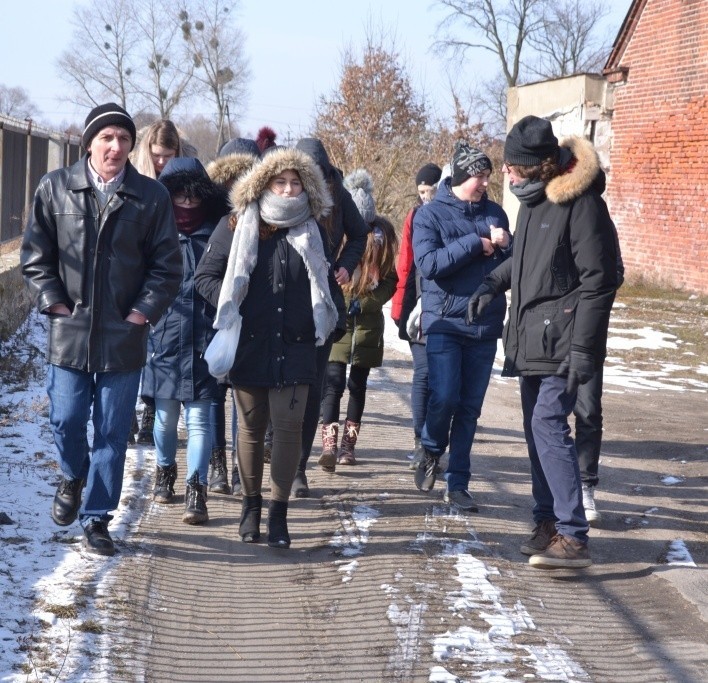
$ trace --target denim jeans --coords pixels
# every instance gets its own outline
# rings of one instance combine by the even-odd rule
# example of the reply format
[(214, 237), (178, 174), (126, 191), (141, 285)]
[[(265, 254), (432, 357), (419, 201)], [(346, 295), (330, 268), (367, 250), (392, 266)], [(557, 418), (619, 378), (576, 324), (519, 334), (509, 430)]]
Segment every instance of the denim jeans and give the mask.
[(212, 449), (226, 448), (226, 398), (229, 386), (225, 384), (219, 384), (217, 387), (217, 397), (211, 400), (210, 410), (212, 427)]
[(415, 343), (410, 343), (410, 347), (413, 361), (413, 372), (411, 386), (411, 409), (413, 422), (414, 436), (420, 438), (425, 421), (428, 398), (428, 364), (426, 348), (425, 344)]
[(582, 482), (590, 486), (596, 486), (599, 480), (598, 473), (602, 439), (603, 416), (602, 411), (603, 369), (599, 368), (588, 383), (583, 384), (578, 387), (577, 398), (573, 412), (575, 416), (575, 443)]
[(521, 376), (520, 384), (524, 431), (531, 463), (532, 493), (535, 503), (532, 516), (537, 524), (546, 519), (556, 520), (556, 527), (559, 533), (572, 537), (583, 543), (587, 542), (588, 525), (583, 507), (580, 475), (574, 442), (570, 435), (568, 419), (577, 396), (566, 392), (566, 377), (551, 376)]
[[(210, 416), (211, 400), (206, 399), (185, 402), (185, 420), (188, 434), (186, 459), (187, 463), (186, 480), (190, 478), (196, 470), (201, 484), (206, 484), (208, 479), (208, 469), (212, 446), (212, 428)], [(173, 465), (176, 461), (178, 426), (181, 404), (180, 400), (156, 398), (156, 408), (154, 430), (157, 464), (162, 467)]]
[[(84, 526), (93, 520), (109, 521), (112, 517), (109, 512), (117, 508), (121, 496), (127, 442), (132, 423), (140, 380), (141, 371), (91, 373), (75, 369), (51, 365), (48, 369), (48, 395), (50, 403), (50, 420), (63, 474), (67, 479), (84, 479), (86, 484), (79, 516), (80, 523)], [(93, 424), (93, 444), (89, 447), (87, 430), (89, 418)]]
[(425, 424), (421, 437), (421, 444), (436, 457), (442, 455), (449, 443), (450, 458), (447, 473), (447, 483), (450, 491), (467, 489), (470, 478), (470, 455), (479, 416), (490, 377), (497, 346), (496, 340), (478, 340), (461, 335), (433, 333), (427, 336), (426, 346), (429, 374), (429, 397)]

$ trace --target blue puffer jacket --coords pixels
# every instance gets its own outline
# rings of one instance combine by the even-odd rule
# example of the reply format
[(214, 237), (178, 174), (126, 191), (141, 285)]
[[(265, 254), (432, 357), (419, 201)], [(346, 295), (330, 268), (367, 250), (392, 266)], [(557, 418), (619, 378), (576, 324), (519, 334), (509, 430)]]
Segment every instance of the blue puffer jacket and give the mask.
[(487, 308), (481, 318), (472, 325), (465, 324), (468, 299), (482, 282), (486, 275), (511, 255), (512, 243), (505, 249), (496, 249), (493, 256), (484, 256), (481, 237), (491, 238), (490, 227), (499, 227), (509, 231), (508, 218), (501, 206), (490, 200), (485, 194), (480, 202), (475, 203), (458, 199), (451, 191), (450, 177), (440, 183), (434, 200), (418, 209), (414, 218), (413, 243), (415, 264), (421, 274), (422, 326), (424, 334), (437, 333), (458, 334), (481, 339), (493, 339), (501, 337), (507, 301), (502, 293)]
[(186, 190), (191, 194), (200, 197), (207, 212), (205, 222), (189, 234), (179, 232), (179, 241), (182, 253), (183, 277), (177, 297), (161, 319), (151, 330), (148, 348), (150, 356), (143, 372), (141, 396), (179, 400), (183, 402), (216, 398), (218, 393), (217, 380), (211, 376), (203, 355), (215, 332), (213, 325), (215, 310), (196, 290), (194, 283), (195, 270), (205, 252), (219, 217), (227, 211), (226, 196), (208, 177), (201, 163), (194, 158), (180, 157), (169, 161), (159, 179), (172, 193)]

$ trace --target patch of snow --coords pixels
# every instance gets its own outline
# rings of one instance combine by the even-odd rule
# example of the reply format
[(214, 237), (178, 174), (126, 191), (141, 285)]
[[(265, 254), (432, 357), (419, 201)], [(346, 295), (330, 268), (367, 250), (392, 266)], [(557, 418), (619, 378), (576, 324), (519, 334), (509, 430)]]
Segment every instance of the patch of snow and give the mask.
[(665, 485), (670, 486), (682, 483), (684, 480), (683, 478), (677, 477), (670, 475), (668, 475), (661, 478), (661, 482)]
[(666, 558), (668, 565), (697, 567), (685, 543), (682, 539), (676, 539), (670, 543)]
[(608, 334), (607, 345), (608, 349), (634, 349), (638, 348), (655, 349), (665, 348), (674, 349), (678, 347), (675, 340), (679, 339), (674, 335), (661, 332), (648, 327), (628, 330), (615, 327), (608, 327)]

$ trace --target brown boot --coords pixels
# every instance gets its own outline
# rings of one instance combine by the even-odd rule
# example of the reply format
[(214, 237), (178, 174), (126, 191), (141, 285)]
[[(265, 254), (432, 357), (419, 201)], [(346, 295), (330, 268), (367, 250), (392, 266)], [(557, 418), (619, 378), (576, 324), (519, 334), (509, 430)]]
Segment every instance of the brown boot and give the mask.
[(347, 420), (345, 422), (338, 462), (343, 465), (357, 465), (354, 453), (360, 428), (360, 424)]
[(339, 423), (331, 423), (329, 424), (322, 424), (321, 428), (322, 444), (323, 449), (318, 462), (324, 471), (329, 472), (335, 472), (337, 457), (337, 444)]

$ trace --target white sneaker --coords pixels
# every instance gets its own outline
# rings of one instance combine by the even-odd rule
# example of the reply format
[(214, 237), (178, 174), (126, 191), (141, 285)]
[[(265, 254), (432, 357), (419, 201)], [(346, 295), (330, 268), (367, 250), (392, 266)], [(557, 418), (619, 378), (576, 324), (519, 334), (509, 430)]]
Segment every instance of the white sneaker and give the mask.
[(585, 511), (586, 518), (590, 526), (594, 526), (601, 521), (601, 513), (597, 510), (594, 495), (594, 487), (582, 483), (582, 494), (583, 504)]

